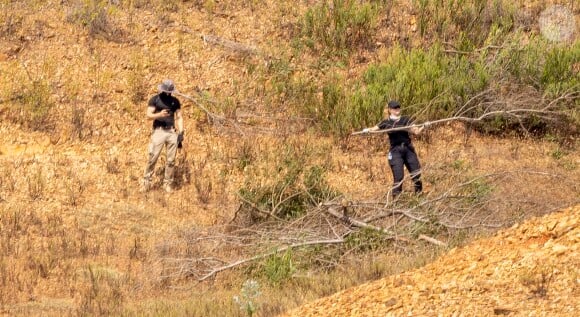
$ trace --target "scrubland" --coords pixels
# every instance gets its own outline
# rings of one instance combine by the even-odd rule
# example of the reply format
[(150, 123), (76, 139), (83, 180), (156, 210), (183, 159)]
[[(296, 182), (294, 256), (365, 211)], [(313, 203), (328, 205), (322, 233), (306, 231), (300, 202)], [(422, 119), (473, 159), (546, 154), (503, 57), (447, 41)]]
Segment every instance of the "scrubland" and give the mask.
[[(272, 316), (349, 287), (426, 265), (451, 249), (533, 217), (579, 204), (579, 43), (574, 37), (551, 42), (539, 29), (538, 18), (549, 5), (561, 4), (578, 20), (578, 5), (572, 1), (310, 1), (107, 1), (91, 0), (45, 1), (0, 1), (0, 237), (0, 313), (10, 315)], [(160, 187), (164, 161), (158, 162), (153, 191), (139, 193), (151, 123), (144, 117), (147, 101), (163, 78), (172, 78), (180, 91), (186, 130), (184, 148), (178, 152), (176, 192), (167, 195)], [(388, 140), (385, 135), (353, 136), (349, 134), (379, 122), (385, 100), (398, 99), (416, 122), (439, 121), (414, 140), (422, 166), (425, 194), (411, 195), (411, 180), (405, 180), (405, 194), (395, 202), (390, 199), (391, 174), (386, 158)]]

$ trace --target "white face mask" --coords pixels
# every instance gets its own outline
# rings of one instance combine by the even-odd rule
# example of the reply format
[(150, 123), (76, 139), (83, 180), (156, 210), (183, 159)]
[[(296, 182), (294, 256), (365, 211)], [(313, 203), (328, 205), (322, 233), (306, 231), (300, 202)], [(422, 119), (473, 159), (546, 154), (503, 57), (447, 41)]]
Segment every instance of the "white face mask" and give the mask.
[(395, 120), (399, 120), (401, 116), (399, 115), (400, 116), (396, 116), (392, 114), (388, 117), (390, 117), (390, 119)]

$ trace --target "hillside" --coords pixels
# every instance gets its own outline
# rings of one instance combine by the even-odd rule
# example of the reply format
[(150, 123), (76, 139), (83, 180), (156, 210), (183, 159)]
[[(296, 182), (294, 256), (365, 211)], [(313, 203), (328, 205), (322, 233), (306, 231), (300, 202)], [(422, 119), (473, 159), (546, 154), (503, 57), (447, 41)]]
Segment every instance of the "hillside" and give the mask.
[[(346, 1), (348, 13), (363, 20), (333, 35), (341, 41), (325, 43), (324, 35), (305, 35), (307, 26), (325, 28), (306, 16), (339, 11), (319, 1), (165, 1), (31, 0), (0, 2), (0, 315), (45, 316), (79, 315), (272, 316), (359, 284), (406, 271), (414, 272), (449, 251), (454, 258), (465, 244), (536, 216), (546, 215), (579, 203), (580, 154), (577, 148), (578, 91), (574, 79), (578, 43), (543, 44), (555, 57), (562, 56), (563, 73), (534, 87), (532, 71), (521, 76), (526, 81), (500, 87), (490, 79), (489, 94), (477, 102), (528, 106), (542, 116), (517, 122), (490, 120), (484, 124), (507, 130), (503, 133), (455, 121), (435, 125), (413, 141), (422, 164), (425, 193), (420, 196), (410, 194), (411, 182), (406, 178), (402, 198), (394, 202), (387, 197), (393, 180), (386, 158), (388, 150), (384, 135), (348, 136), (351, 132), (375, 123), (383, 105), (364, 102), (387, 98), (370, 94), (372, 84), (367, 70), (416, 49), (411, 65), (458, 54), (452, 49), (423, 57), (422, 52), (439, 39), (435, 29), (421, 33), (422, 12), (415, 1)], [(176, 191), (168, 195), (161, 188), (164, 158), (158, 162), (152, 191), (140, 193), (152, 123), (145, 116), (147, 101), (164, 78), (174, 79), (182, 103), (186, 130), (184, 148), (177, 153)], [(525, 39), (533, 40), (540, 31), (533, 18), (554, 1), (514, 4)], [(436, 97), (421, 111), (422, 101), (409, 99), (408, 110), (419, 122), (438, 119), (435, 106), (461, 98), (435, 89)], [(261, 291), (247, 303), (236, 303), (248, 281), (257, 281)], [(577, 232), (578, 208), (553, 214)], [(567, 234), (552, 239), (570, 248), (558, 255), (561, 259), (577, 251)], [(437, 68), (443, 86), (467, 80), (456, 72), (447, 77)], [(365, 229), (345, 222), (346, 215), (371, 225)], [(358, 97), (364, 95), (361, 113), (349, 113)], [(496, 55), (484, 55), (476, 60), (502, 60), (500, 49)], [(486, 8), (486, 15), (508, 16), (501, 10)], [(344, 220), (328, 212), (343, 207)], [(459, 36), (455, 25), (448, 28), (449, 37)], [(507, 131), (515, 125), (526, 127), (525, 132)], [(420, 237), (429, 237), (445, 246), (428, 243)], [(567, 273), (550, 272), (551, 276), (568, 278)], [(541, 238), (536, 247), (551, 249)], [(389, 89), (411, 86), (395, 82)], [(553, 268), (566, 272), (564, 261)], [(559, 288), (554, 279), (547, 293)], [(390, 94), (406, 98), (405, 91)], [(505, 308), (522, 312), (518, 305)], [(247, 311), (251, 301), (256, 312)], [(571, 6), (576, 18), (579, 8)]]
[(454, 316), (489, 316), (498, 315), (521, 316), (575, 316), (580, 308), (580, 284), (578, 277), (580, 266), (578, 262), (580, 240), (580, 205), (541, 217), (535, 218), (501, 231), (491, 238), (479, 240), (461, 248), (454, 248), (439, 259), (421, 268), (359, 286), (311, 303), (290, 312), (286, 316), (433, 316), (437, 315)]

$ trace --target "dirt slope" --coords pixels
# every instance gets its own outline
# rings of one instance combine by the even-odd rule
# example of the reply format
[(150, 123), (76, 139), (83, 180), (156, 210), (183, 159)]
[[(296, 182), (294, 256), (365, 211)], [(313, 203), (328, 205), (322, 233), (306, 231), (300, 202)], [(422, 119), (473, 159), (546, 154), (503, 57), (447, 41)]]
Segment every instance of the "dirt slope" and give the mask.
[(311, 303), (290, 312), (288, 316), (483, 316), (501, 315), (522, 316), (576, 316), (580, 308), (580, 205), (539, 218), (532, 219), (522, 224), (500, 232), (494, 237), (478, 241), (463, 248), (454, 249), (435, 262), (420, 269), (393, 276), (357, 287)]

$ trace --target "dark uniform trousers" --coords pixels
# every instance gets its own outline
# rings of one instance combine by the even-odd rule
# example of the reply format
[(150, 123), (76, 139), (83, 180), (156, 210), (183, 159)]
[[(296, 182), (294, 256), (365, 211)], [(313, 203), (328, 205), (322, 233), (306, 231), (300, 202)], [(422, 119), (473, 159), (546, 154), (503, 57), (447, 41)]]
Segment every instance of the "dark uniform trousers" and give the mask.
[(402, 191), (402, 185), (404, 177), (404, 165), (409, 172), (414, 183), (414, 188), (416, 193), (422, 192), (422, 183), (420, 179), (421, 167), (415, 150), (412, 144), (407, 144), (403, 143), (393, 147), (391, 147), (388, 158), (394, 179), (394, 183), (392, 191), (393, 196), (400, 194)]

